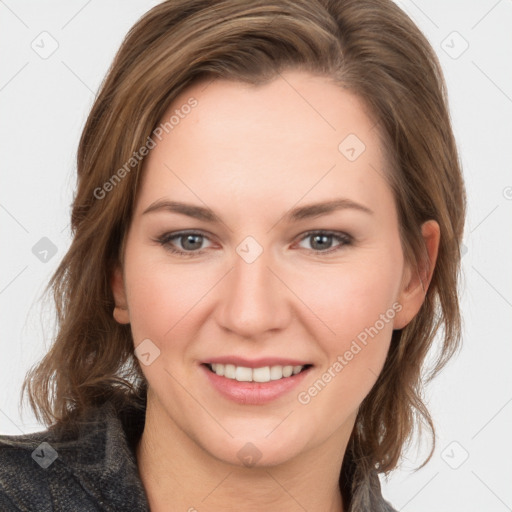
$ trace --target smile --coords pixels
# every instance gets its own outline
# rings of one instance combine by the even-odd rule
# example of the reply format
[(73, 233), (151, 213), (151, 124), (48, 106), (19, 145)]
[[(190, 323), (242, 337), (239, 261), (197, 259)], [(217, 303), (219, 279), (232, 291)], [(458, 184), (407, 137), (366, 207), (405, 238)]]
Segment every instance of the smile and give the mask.
[(208, 368), (216, 375), (240, 382), (251, 382), (264, 383), (290, 377), (299, 373), (311, 365), (298, 365), (294, 366), (290, 365), (283, 366), (279, 365), (271, 366), (264, 366), (255, 368), (251, 368), (242, 366), (238, 366), (231, 364), (214, 363), (212, 364), (207, 364)]
[[(246, 366), (233, 364), (233, 361), (229, 363), (210, 362), (201, 364), (200, 367), (210, 387), (226, 399), (242, 405), (263, 405), (288, 395), (292, 390), (297, 388), (300, 384), (313, 369), (313, 364), (291, 364), (280, 365), (275, 361), (244, 361)], [(248, 362), (252, 367), (248, 366)]]

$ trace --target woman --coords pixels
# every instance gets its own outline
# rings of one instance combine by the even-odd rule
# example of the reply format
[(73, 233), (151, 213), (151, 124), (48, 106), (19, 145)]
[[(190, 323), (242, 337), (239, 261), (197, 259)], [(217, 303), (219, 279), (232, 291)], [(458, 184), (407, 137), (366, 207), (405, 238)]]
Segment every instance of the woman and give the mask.
[(24, 387), (37, 418), (50, 428), (27, 436), (1, 436), (0, 503), (2, 510), (225, 510), (392, 511), (381, 494), (378, 475), (395, 469), (403, 448), (420, 422), (435, 430), (421, 396), (425, 358), (437, 333), (441, 345), (431, 376), (455, 353), (461, 336), (457, 286), (465, 208), (464, 188), (447, 106), (444, 82), (436, 56), (421, 32), (395, 4), (386, 0), (249, 2), (172, 0), (156, 6), (131, 29), (112, 65), (85, 126), (78, 151), (78, 186), (72, 213), (73, 242), (50, 283), (59, 315), (59, 333), (50, 351), (27, 376)]

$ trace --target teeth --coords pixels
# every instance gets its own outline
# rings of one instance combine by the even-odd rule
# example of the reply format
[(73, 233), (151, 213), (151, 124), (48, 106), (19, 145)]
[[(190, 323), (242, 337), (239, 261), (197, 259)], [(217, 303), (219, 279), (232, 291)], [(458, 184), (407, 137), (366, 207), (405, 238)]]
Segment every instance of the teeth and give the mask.
[(257, 382), (264, 383), (273, 380), (278, 380), (282, 378), (286, 378), (299, 373), (304, 367), (300, 365), (294, 366), (278, 366), (254, 368), (241, 367), (230, 364), (217, 363), (209, 365), (213, 372), (220, 376), (223, 376), (230, 379), (242, 382)]
[(293, 375), (297, 374), (298, 373), (302, 370), (303, 366), (298, 365), (293, 367)]
[(225, 369), (224, 365), (220, 364), (211, 364), (212, 368), (215, 373), (220, 376), (224, 376)]
[(252, 380), (256, 382), (269, 382), (270, 380), (270, 367), (265, 367), (252, 369)]
[(235, 375), (235, 379), (238, 381), (244, 382), (248, 382), (252, 381), (253, 375), (252, 376), (253, 372), (252, 369), (244, 367), (236, 367)]
[[(234, 365), (228, 364), (224, 366), (224, 376), (227, 378), (232, 379), (236, 379), (236, 368)], [(223, 366), (221, 364), (217, 364), (217, 368), (219, 366)]]

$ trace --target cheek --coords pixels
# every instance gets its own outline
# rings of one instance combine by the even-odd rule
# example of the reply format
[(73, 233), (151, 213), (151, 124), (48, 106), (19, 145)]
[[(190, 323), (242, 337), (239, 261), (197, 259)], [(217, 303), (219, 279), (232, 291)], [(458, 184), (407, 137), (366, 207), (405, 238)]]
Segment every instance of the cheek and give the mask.
[[(306, 273), (296, 280), (296, 288), (297, 294), (315, 315), (317, 332), (319, 327), (325, 333), (324, 337), (335, 350), (343, 349), (346, 343), (375, 324), (379, 320), (381, 315), (393, 316), (396, 312), (392, 307), (398, 295), (401, 273), (400, 266), (394, 264), (392, 259), (374, 258), (361, 258), (356, 262), (348, 262), (335, 268), (318, 268), (313, 272)], [(392, 322), (386, 322), (385, 327), (379, 322), (378, 326), (388, 334), (392, 331)]]
[(135, 348), (144, 340), (149, 339), (160, 349), (157, 357), (150, 365), (141, 364), (141, 369), (150, 385), (161, 396), (165, 396), (168, 410), (173, 411), (173, 416), (179, 416), (183, 406), (187, 406), (186, 397), (182, 396), (180, 386), (175, 385), (176, 379), (183, 382), (187, 377), (185, 372), (193, 370), (184, 364), (189, 350), (194, 344), (195, 334), (202, 326), (197, 316), (207, 293), (214, 285), (213, 277), (194, 271), (192, 265), (171, 265), (161, 261), (148, 263), (148, 258), (141, 257), (132, 259), (126, 270), (126, 277), (130, 284), (128, 291), (128, 299), (131, 329)]
[(325, 356), (320, 373), (314, 381), (308, 382), (299, 399), (300, 404), (311, 404), (313, 409), (337, 411), (331, 415), (333, 429), (349, 413), (356, 410), (375, 382), (385, 362), (393, 330), (393, 320), (401, 307), (396, 301), (401, 276), (400, 253), (383, 257), (378, 258), (360, 258), (357, 263), (342, 265), (334, 272), (332, 268), (310, 275), (301, 281), (300, 296), (315, 314), (309, 325), (312, 333), (316, 328), (316, 339)]
[(207, 302), (208, 293), (213, 290), (220, 276), (218, 269), (208, 268), (200, 268), (196, 265), (176, 265), (165, 260), (165, 255), (156, 259), (148, 256), (143, 250), (137, 254), (133, 254), (126, 266), (126, 277), (129, 284), (127, 291), (132, 334), (136, 345), (148, 337), (161, 348), (163, 357), (170, 352), (176, 353), (183, 349), (180, 345), (180, 340), (190, 338), (191, 330), (200, 325), (196, 318), (199, 312), (204, 316), (204, 306)]

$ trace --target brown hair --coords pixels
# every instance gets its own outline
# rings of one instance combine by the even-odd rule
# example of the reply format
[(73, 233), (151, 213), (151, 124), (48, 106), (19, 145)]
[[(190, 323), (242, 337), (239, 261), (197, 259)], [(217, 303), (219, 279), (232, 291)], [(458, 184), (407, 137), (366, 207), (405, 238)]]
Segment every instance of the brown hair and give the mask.
[[(97, 192), (148, 140), (177, 93), (197, 80), (218, 77), (254, 84), (264, 84), (289, 68), (327, 77), (362, 98), (379, 125), (390, 163), (389, 179), (396, 201), (405, 258), (418, 265), (425, 260), (420, 225), (431, 218), (440, 224), (441, 238), (437, 263), (420, 312), (404, 329), (394, 331), (384, 370), (361, 405), (349, 447), (355, 453), (359, 470), (387, 472), (395, 467), (416, 426), (425, 423), (434, 434), (434, 426), (421, 396), (423, 381), (438, 372), (459, 346), (461, 323), (457, 291), (461, 243), (465, 213), (465, 192), (447, 105), (445, 84), (435, 52), (413, 22), (390, 0), (255, 0), (247, 3), (234, 0), (169, 0), (154, 7), (129, 31), (103, 83), (83, 131), (78, 150), (78, 184), (72, 211), (72, 244), (45, 291), (53, 290), (58, 326), (57, 336), (47, 355), (27, 373), (21, 393), (27, 392), (37, 420), (69, 427), (90, 408), (109, 400), (121, 407), (129, 402), (144, 406), (147, 385), (136, 357), (129, 325), (120, 325), (112, 317), (114, 302), (110, 284), (113, 267), (123, 261), (123, 244), (130, 222), (141, 175), (143, 158), (111, 186), (107, 197), (99, 198)], [(425, 374), (424, 362), (437, 333), (439, 348), (429, 374)]]

